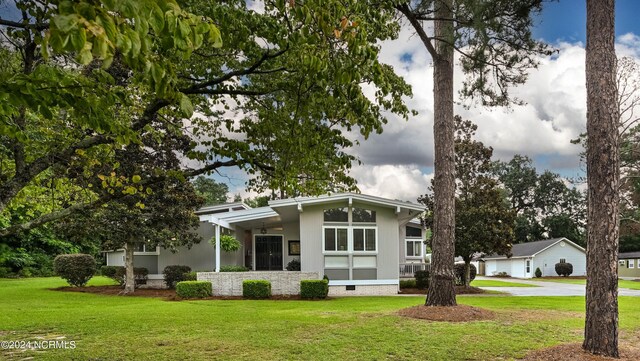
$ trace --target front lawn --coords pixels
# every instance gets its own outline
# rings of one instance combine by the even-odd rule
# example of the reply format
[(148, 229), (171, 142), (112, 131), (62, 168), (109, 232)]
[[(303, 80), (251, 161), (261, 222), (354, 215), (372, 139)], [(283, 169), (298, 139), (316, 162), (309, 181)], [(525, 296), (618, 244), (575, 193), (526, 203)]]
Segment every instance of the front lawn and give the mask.
[[(584, 285), (587, 281), (585, 279), (559, 278), (541, 278), (537, 280), (552, 282), (566, 283), (573, 284), (580, 284)], [(629, 289), (640, 290), (640, 281), (626, 280), (618, 280), (618, 288), (625, 288)]]
[(538, 286), (530, 284), (511, 282), (506, 281), (488, 280), (473, 280), (470, 285), (474, 287), (538, 287)]
[[(0, 280), (0, 303), (3, 307), (0, 317), (0, 340), (34, 340), (38, 337), (53, 339), (60, 337), (75, 341), (75, 349), (48, 349), (35, 355), (38, 360), (92, 359), (97, 360), (212, 360), (299, 359), (303, 360), (446, 359), (488, 360), (520, 358), (529, 351), (561, 343), (580, 341), (583, 327), (584, 299), (580, 297), (515, 297), (467, 296), (458, 298), (460, 303), (493, 310), (498, 314), (497, 320), (461, 323), (430, 322), (400, 317), (396, 313), (399, 309), (424, 303), (424, 297), (363, 297), (341, 298), (324, 301), (173, 301), (144, 297), (123, 297), (48, 290), (65, 285), (63, 280), (52, 278), (17, 280)], [(620, 323), (625, 335), (631, 336), (640, 332), (640, 303), (637, 298), (620, 297)], [(15, 354), (3, 349), (0, 359), (18, 359), (34, 355), (33, 351)], [(105, 278), (96, 278), (91, 284), (109, 284)]]

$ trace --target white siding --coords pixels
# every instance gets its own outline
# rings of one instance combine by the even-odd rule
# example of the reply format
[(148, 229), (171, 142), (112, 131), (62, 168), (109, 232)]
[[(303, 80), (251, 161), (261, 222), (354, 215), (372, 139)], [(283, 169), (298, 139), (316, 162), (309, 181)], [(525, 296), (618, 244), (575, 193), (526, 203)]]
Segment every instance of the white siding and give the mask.
[(559, 262), (561, 258), (566, 259), (566, 262), (573, 264), (573, 271), (572, 276), (582, 276), (586, 275), (586, 257), (585, 252), (575, 247), (568, 242), (564, 242), (564, 247), (559, 244), (562, 242), (559, 242), (535, 256), (535, 266), (533, 270), (535, 271), (535, 267), (539, 267), (543, 273), (543, 276), (557, 276), (555, 269), (555, 264)]
[(506, 262), (510, 262), (511, 268), (510, 266), (511, 270), (509, 273), (512, 277), (523, 278), (525, 277), (525, 259), (512, 259)]
[(115, 252), (110, 252), (106, 253), (106, 261), (108, 266), (124, 266), (124, 251), (113, 251)]

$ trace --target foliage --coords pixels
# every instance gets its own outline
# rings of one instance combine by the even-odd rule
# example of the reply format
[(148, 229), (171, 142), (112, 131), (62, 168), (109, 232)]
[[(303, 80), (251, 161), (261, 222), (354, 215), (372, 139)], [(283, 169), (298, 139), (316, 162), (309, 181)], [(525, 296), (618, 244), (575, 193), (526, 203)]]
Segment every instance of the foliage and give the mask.
[[(233, 252), (238, 251), (241, 247), (241, 243), (233, 236), (225, 234), (220, 234), (220, 246), (223, 251), (228, 252)], [(216, 239), (214, 235), (208, 242), (215, 247), (216, 243)]]
[(246, 266), (234, 265), (222, 265), (220, 268), (220, 272), (245, 272), (249, 271), (249, 268), (245, 267)]
[(192, 271), (184, 274), (184, 280), (187, 281), (197, 281), (197, 272)]
[(204, 199), (204, 205), (213, 205), (226, 203), (228, 198), (227, 193), (228, 195), (229, 190), (227, 185), (223, 183), (219, 183), (212, 179), (203, 176), (199, 176), (192, 181), (196, 194)]
[(406, 288), (417, 288), (416, 281), (415, 279), (401, 279), (399, 283), (399, 286), (401, 289)]
[(207, 281), (181, 281), (176, 284), (176, 292), (177, 296), (187, 299), (198, 298), (203, 298), (212, 296), (212, 283)]
[(255, 208), (268, 206), (268, 201), (269, 203), (270, 197), (268, 196), (259, 196), (252, 198), (248, 198), (244, 200), (244, 203), (251, 207), (251, 208)]
[(191, 268), (189, 266), (181, 265), (169, 265), (164, 268), (163, 273), (164, 279), (166, 284), (169, 289), (174, 289), (177, 283), (186, 280), (185, 274), (191, 272)]
[(266, 280), (243, 280), (243, 297), (250, 299), (265, 299), (271, 297), (271, 283)]
[(414, 275), (416, 288), (421, 289), (428, 289), (429, 285), (430, 277), (430, 272), (426, 270), (418, 270), (420, 271), (416, 271)]
[(83, 254), (69, 254), (65, 255), (58, 255), (54, 260), (54, 269), (57, 275), (66, 280), (71, 286), (78, 287), (83, 287), (94, 275), (96, 271), (96, 261), (91, 255)]
[(286, 269), (289, 271), (300, 271), (301, 269), (301, 265), (300, 260), (296, 259), (293, 259), (287, 264)]
[(301, 298), (306, 299), (324, 299), (327, 297), (329, 289), (328, 285), (328, 281), (324, 280), (300, 280), (300, 294)]
[[(124, 286), (126, 282), (126, 271), (124, 266), (103, 266), (99, 269), (102, 275), (111, 279), (117, 282), (119, 286)], [(134, 278), (135, 286), (144, 285), (147, 281), (149, 272), (147, 268), (141, 267), (134, 267)]]
[(467, 285), (475, 279), (477, 272), (475, 265), (469, 263), (469, 278), (470, 279), (466, 280), (466, 264), (455, 264), (454, 267), (455, 277), (455, 281), (456, 285)]
[(571, 263), (565, 263), (556, 263), (555, 265), (555, 269), (556, 273), (560, 276), (568, 277), (569, 276), (573, 273), (573, 267)]
[(506, 272), (497, 272), (495, 275), (495, 277), (503, 277), (507, 278), (508, 277), (512, 277)]
[(538, 266), (535, 271), (535, 277), (537, 278), (541, 278), (542, 276), (542, 272)]

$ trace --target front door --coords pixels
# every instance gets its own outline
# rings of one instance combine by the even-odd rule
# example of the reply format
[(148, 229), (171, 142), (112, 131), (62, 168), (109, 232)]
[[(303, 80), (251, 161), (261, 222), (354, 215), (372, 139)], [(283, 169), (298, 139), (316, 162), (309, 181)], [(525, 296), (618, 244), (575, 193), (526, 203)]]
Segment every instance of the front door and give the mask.
[(282, 236), (262, 235), (256, 235), (255, 242), (256, 270), (283, 270), (283, 255)]
[(526, 259), (525, 262), (525, 278), (530, 278), (532, 277), (531, 272), (531, 261), (530, 259)]

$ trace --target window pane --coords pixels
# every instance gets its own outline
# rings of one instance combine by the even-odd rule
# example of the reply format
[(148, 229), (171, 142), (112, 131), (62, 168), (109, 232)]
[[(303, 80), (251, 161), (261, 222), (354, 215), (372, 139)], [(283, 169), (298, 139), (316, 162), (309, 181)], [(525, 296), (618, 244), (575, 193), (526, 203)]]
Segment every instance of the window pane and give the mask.
[(366, 251), (374, 251), (376, 250), (375, 239), (375, 229), (366, 229), (365, 231), (366, 247)]
[(337, 229), (337, 243), (338, 249), (336, 250), (342, 251), (346, 251), (348, 250), (347, 241), (348, 237), (347, 233), (347, 229), (343, 228), (341, 229)]
[(335, 229), (333, 228), (325, 228), (325, 251), (334, 251), (336, 248)]
[(328, 209), (324, 210), (324, 221), (327, 222), (348, 222), (348, 210), (345, 206), (344, 208), (338, 208)]
[(422, 230), (419, 228), (406, 226), (406, 237), (422, 237)]
[(376, 221), (376, 212), (374, 211), (362, 208), (353, 208), (353, 222), (362, 222), (375, 223)]
[(421, 241), (415, 241), (414, 244), (414, 256), (422, 256), (421, 251)]
[(135, 245), (134, 252), (144, 252), (144, 243), (136, 243)]
[(407, 241), (406, 244), (406, 255), (412, 257), (410, 256), (415, 256), (414, 248), (414, 241)]
[(353, 229), (354, 245), (354, 251), (364, 251), (365, 247), (364, 246), (364, 230), (362, 229)]

